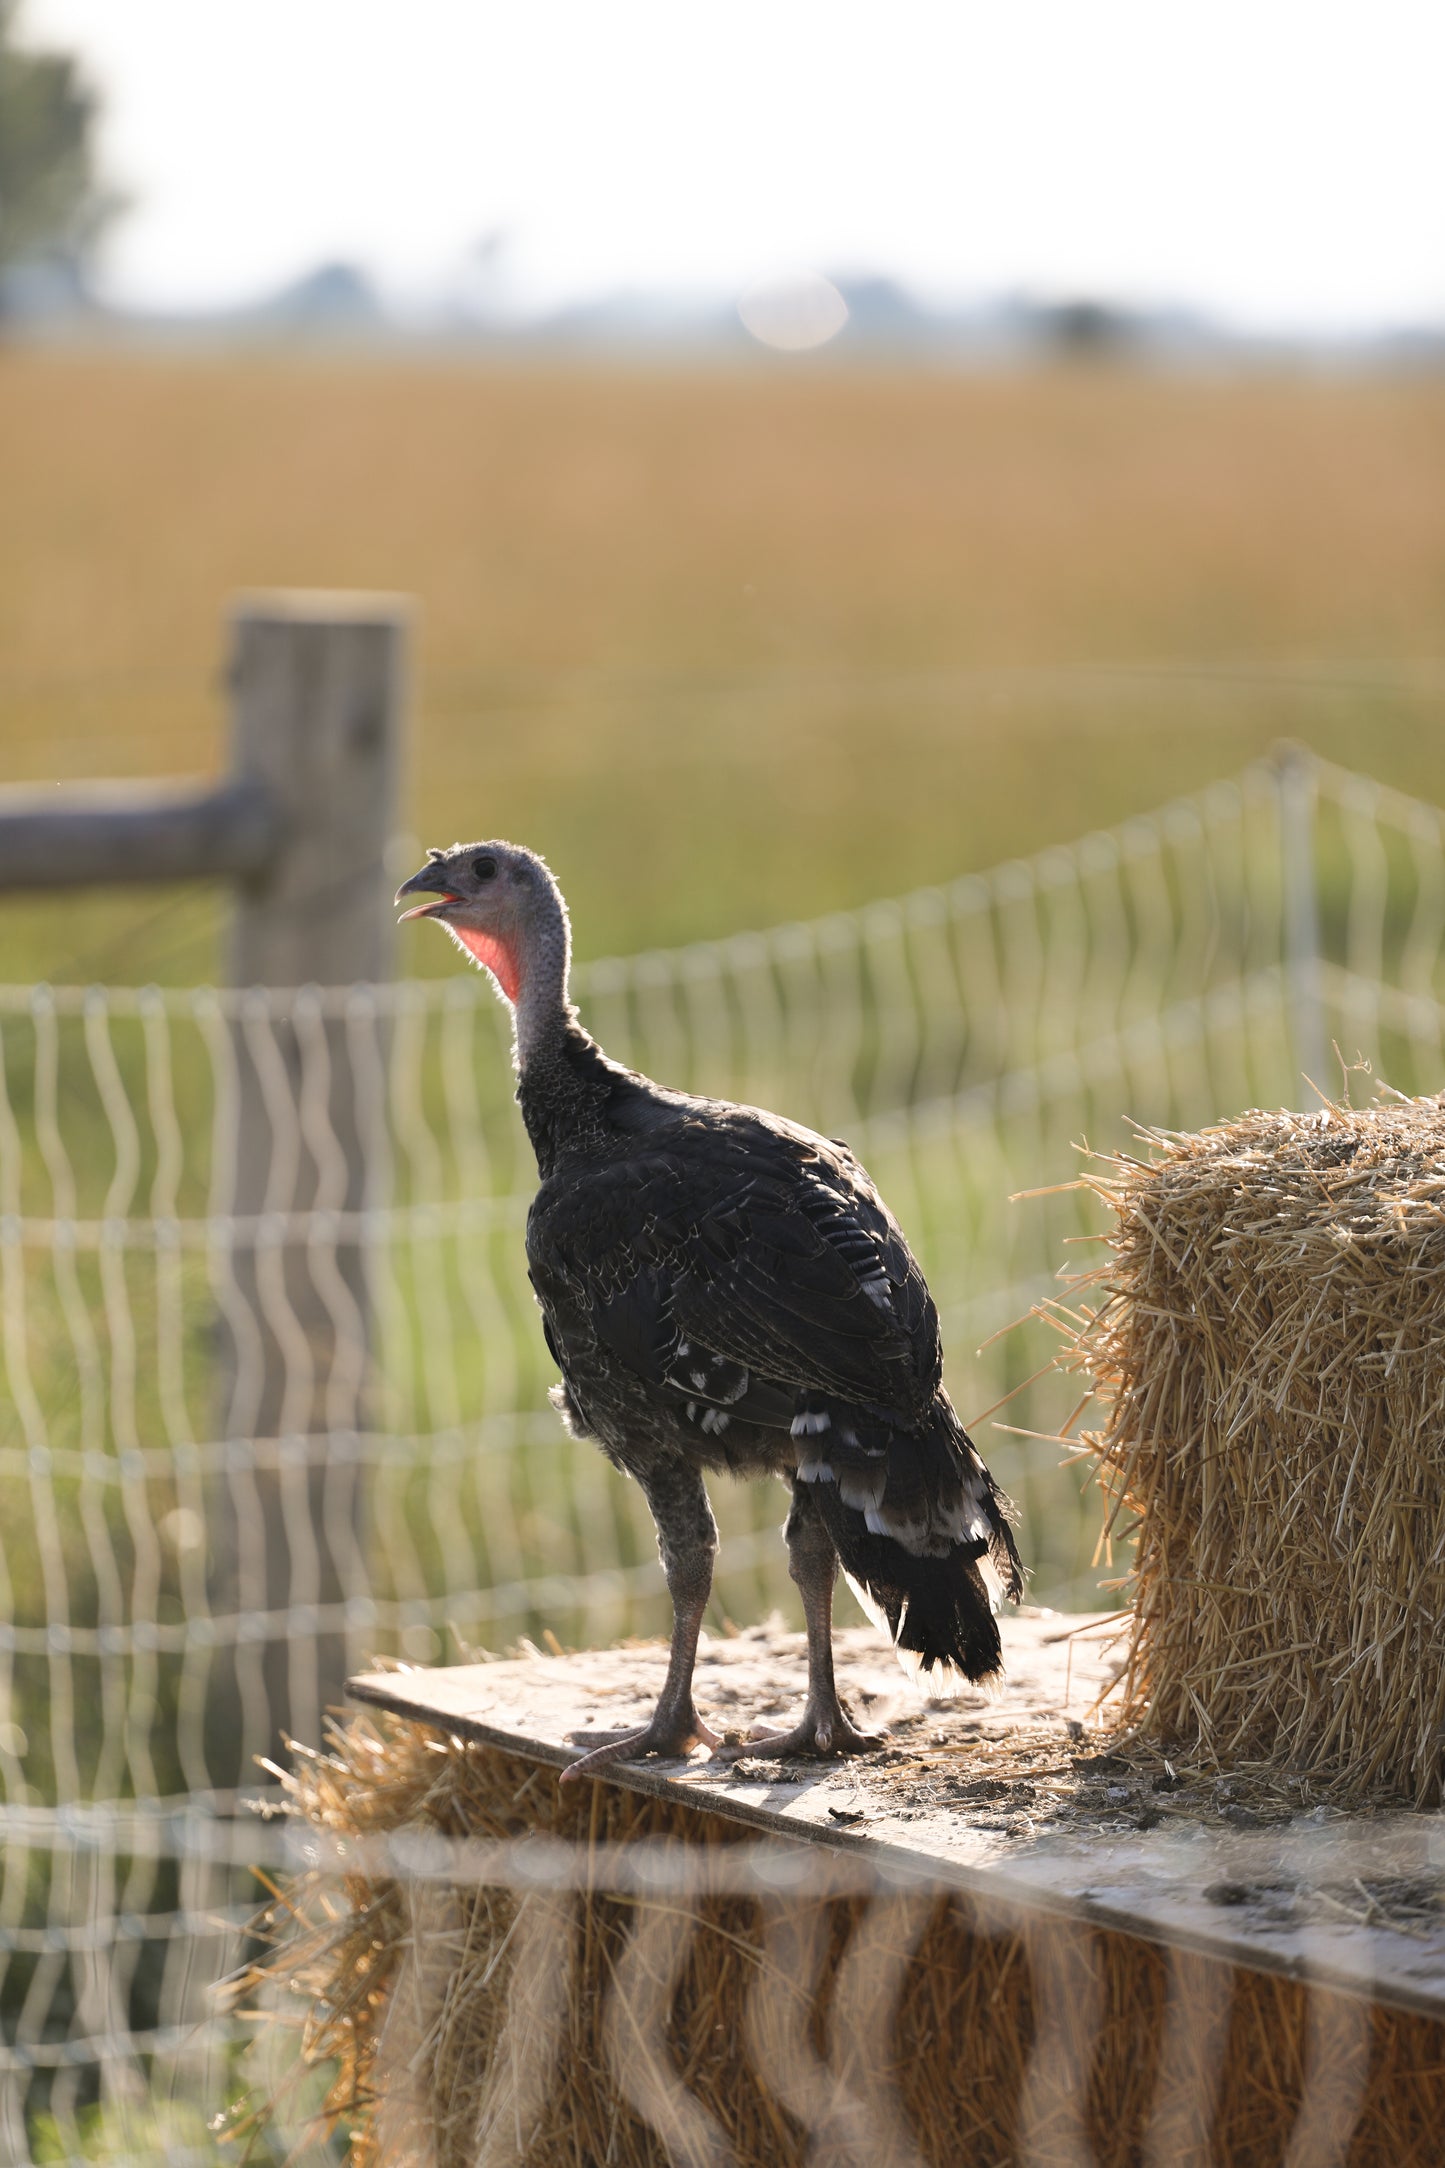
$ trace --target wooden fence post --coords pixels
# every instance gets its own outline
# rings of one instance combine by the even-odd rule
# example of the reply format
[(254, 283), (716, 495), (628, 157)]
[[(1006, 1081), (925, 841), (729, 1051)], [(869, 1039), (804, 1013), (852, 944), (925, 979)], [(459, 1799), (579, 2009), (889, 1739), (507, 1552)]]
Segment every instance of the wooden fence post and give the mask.
[(372, 1203), (384, 1158), (384, 1024), (362, 990), (389, 976), (393, 917), (386, 854), (397, 802), (406, 660), (407, 606), (391, 596), (276, 595), (243, 600), (232, 615), (233, 772), (263, 785), (280, 819), (281, 846), (262, 874), (238, 886), (228, 977), (241, 994), (231, 1033), (230, 1115), (217, 1126), (234, 1141), (228, 1244), (212, 1268), (221, 1312), (223, 1468), (212, 1494), (213, 1615), (236, 1623), (218, 1634), (208, 1760), (219, 1783), (254, 1782), (253, 1755), (276, 1752), (283, 1733), (319, 1745), (323, 1709), (339, 1701), (348, 1661), (342, 1610), (364, 1587), (360, 1436), (367, 1420), (371, 1309), (359, 1215)]
[(230, 685), (233, 704), (233, 774), (264, 783), (283, 820), (284, 844), (274, 868), (240, 892), (231, 953), (231, 983), (240, 986), (339, 986), (376, 982), (388, 976), (394, 913), (383, 860), (396, 813), (408, 608), (402, 597), (319, 594), (244, 598), (233, 611)]

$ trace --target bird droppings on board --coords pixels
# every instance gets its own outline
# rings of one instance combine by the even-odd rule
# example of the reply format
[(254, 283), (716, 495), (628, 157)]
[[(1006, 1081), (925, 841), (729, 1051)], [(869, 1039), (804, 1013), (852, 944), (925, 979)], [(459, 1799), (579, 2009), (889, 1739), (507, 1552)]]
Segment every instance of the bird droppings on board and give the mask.
[[(968, 1690), (945, 1704), (922, 1699), (894, 1669), (882, 1637), (867, 1627), (837, 1634), (840, 1688), (845, 1702), (868, 1703), (871, 1718), (886, 1728), (886, 1742), (874, 1754), (829, 1761), (750, 1756), (742, 1727), (730, 1726), (733, 1754), (721, 1760), (698, 1750), (685, 1759), (652, 1758), (641, 1766), (684, 1788), (713, 1784), (778, 1805), (815, 1801), (818, 1818), (834, 1821), (832, 1804), (866, 1812), (870, 1828), (925, 1824), (940, 1831), (1013, 1840), (1075, 1831), (1122, 1835), (1172, 1825), (1216, 1830), (1285, 1827), (1310, 1817), (1321, 1795), (1306, 1779), (1241, 1772), (1222, 1785), (1217, 1767), (1162, 1753), (1118, 1732), (1114, 1656), (1124, 1627), (1116, 1614), (1085, 1621), (1027, 1607), (1003, 1621), (1007, 1669), (1001, 1693)], [(510, 1661), (460, 1671), (420, 1673), (420, 1681), (473, 1679), (478, 1703), (513, 1737), (527, 1735), (563, 1746), (572, 1725), (625, 1724), (646, 1710), (667, 1651), (664, 1644), (633, 1640), (622, 1646), (554, 1659), (532, 1646)], [(793, 1703), (775, 1690), (778, 1677), (796, 1678), (804, 1639), (775, 1620), (702, 1643), (698, 1664), (698, 1704), (704, 1715), (781, 1716)]]

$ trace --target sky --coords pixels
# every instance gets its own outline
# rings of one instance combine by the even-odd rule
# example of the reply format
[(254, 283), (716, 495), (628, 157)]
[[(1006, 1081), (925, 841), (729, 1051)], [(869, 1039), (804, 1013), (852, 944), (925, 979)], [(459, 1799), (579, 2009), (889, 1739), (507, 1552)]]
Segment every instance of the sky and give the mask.
[(1342, 332), (1445, 318), (1445, 8), (1436, 0), (848, 0), (353, 0), (21, 0), (25, 38), (77, 49), (106, 100), (103, 156), (133, 207), (110, 242), (103, 282), (117, 300), (171, 307), (249, 299), (324, 260), (359, 261), (398, 299), (420, 304), (468, 274), (505, 307), (526, 312), (623, 290), (717, 298), (794, 271), (885, 272), (940, 300), (1012, 293), (1198, 307), (1246, 329)]

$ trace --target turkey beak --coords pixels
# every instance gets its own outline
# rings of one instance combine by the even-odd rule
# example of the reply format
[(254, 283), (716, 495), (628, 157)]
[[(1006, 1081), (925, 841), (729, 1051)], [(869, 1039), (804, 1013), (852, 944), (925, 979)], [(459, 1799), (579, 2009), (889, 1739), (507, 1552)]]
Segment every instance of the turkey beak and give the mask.
[(402, 920), (436, 914), (450, 904), (461, 899), (449, 885), (441, 867), (430, 862), (398, 888), (394, 901), (398, 905), (410, 895), (421, 894), (425, 899), (402, 912)]

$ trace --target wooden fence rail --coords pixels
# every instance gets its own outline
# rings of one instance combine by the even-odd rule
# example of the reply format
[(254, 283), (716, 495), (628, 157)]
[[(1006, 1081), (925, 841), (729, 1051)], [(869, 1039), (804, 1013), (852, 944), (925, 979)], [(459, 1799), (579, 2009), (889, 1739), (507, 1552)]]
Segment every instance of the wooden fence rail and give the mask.
[(207, 787), (189, 783), (121, 782), (0, 789), (0, 891), (68, 889), (78, 886), (265, 877), (284, 845), (281, 812), (266, 784), (250, 777)]

